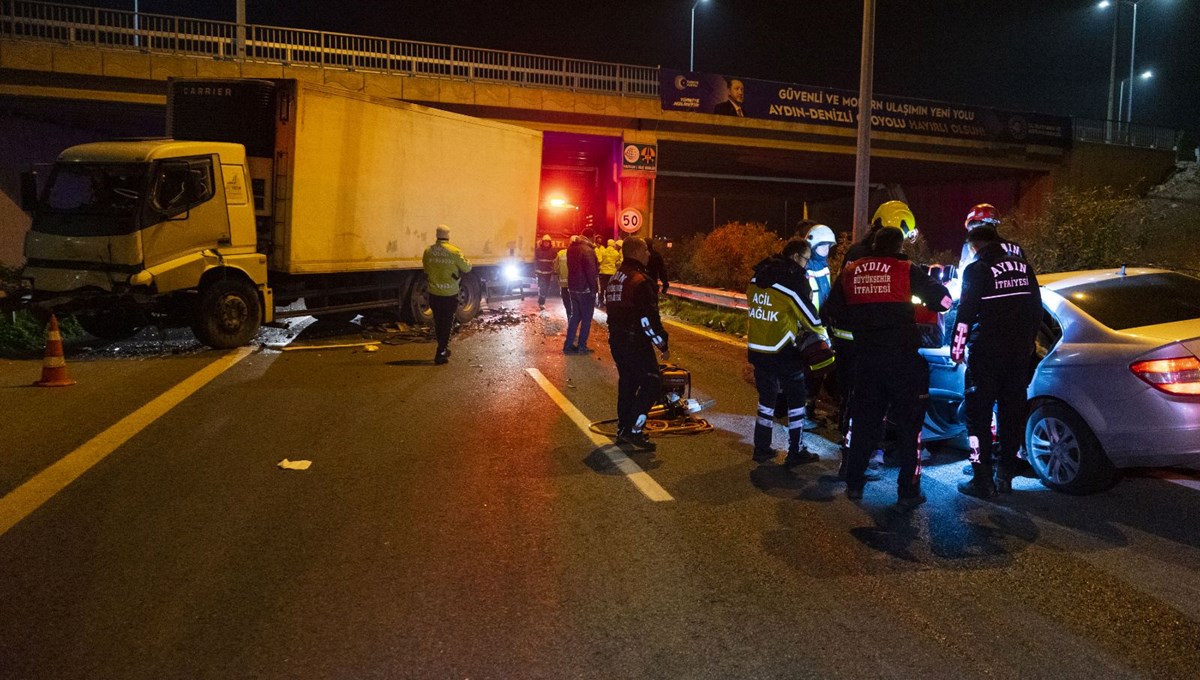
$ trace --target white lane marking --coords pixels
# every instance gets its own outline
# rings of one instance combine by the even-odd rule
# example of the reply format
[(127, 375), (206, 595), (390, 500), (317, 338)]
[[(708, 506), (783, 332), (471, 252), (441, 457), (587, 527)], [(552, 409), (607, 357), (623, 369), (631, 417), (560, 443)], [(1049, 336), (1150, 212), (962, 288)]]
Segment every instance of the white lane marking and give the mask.
[(152, 423), (194, 393), (253, 352), (254, 347), (243, 347), (214, 361), (110, 427), (0, 499), (0, 536), (39, 508), (47, 501)]
[(1200, 491), (1200, 480), (1194, 479), (1167, 478), (1166, 481), (1183, 486), (1187, 488)]
[(746, 341), (726, 336), (700, 327), (665, 318), (661, 320), (665, 324), (680, 328), (705, 337), (730, 345), (745, 349), (747, 347)]
[(656, 502), (673, 501), (673, 497), (606, 437), (596, 434), (590, 430), (591, 423), (577, 407), (564, 395), (536, 368), (526, 368), (527, 372), (555, 403), (592, 442), (602, 450), (616, 468), (621, 472), (649, 499)]

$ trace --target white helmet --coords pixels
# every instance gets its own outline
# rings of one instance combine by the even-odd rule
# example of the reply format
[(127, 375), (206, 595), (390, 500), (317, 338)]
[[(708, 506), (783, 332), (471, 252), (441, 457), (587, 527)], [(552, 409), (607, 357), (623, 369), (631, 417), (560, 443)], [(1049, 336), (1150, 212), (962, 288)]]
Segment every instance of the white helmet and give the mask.
[(831, 228), (822, 224), (816, 224), (810, 228), (805, 238), (814, 249), (818, 246), (824, 244), (836, 244), (836, 236)]

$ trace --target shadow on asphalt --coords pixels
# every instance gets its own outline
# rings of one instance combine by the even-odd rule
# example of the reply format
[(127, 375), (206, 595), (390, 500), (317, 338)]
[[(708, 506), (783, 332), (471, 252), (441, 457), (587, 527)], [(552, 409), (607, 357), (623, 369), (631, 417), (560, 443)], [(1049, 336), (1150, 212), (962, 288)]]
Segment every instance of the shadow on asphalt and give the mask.
[(615, 448), (623, 453), (640, 467), (644, 471), (648, 472), (659, 468), (661, 464), (654, 452), (633, 451), (622, 449), (613, 445), (606, 445), (594, 449), (583, 461), (588, 468), (600, 474), (609, 475), (620, 475), (624, 474), (613, 464), (606, 451), (611, 448)]
[(408, 359), (386, 362), (386, 365), (393, 366), (436, 366), (432, 358), (430, 359)]

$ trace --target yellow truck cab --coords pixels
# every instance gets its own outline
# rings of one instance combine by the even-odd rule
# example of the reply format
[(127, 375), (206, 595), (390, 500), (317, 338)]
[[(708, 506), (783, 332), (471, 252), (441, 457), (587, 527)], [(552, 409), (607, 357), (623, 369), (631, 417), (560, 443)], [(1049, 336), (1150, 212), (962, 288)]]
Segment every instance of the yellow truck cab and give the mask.
[(166, 294), (188, 292), (175, 306), (188, 318), (200, 341), (214, 347), (232, 347), (248, 342), (271, 311), (266, 256), (256, 252), (255, 218), (244, 149), (240, 144), (161, 140), (90, 143), (70, 148), (60, 154), (41, 193), (25, 248), (27, 263), (22, 275), (45, 305), (74, 312), (86, 331), (103, 338), (125, 337), (150, 322), (145, 302)]

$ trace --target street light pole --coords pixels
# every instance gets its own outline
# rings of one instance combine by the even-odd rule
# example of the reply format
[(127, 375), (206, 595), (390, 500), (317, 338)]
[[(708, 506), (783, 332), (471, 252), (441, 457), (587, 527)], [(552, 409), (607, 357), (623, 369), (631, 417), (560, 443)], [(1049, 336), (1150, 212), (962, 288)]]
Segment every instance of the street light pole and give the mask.
[(689, 66), (689, 72), (694, 72), (694, 54), (695, 32), (695, 11), (698, 5), (707, 0), (695, 0), (695, 1), (691, 8), (691, 26), (690, 43)]
[(1134, 85), (1135, 53), (1136, 41), (1137, 17), (1137, 12), (1139, 0), (1134, 0), (1130, 3), (1133, 9), (1131, 35), (1131, 41), (1129, 71), (1129, 85), (1128, 114), (1126, 121), (1131, 124), (1132, 120)]
[(246, 36), (246, 0), (236, 0), (236, 21), (237, 25), (236, 34), (236, 56), (239, 61), (244, 61), (246, 56), (245, 44)]
[(1116, 87), (1115, 75), (1117, 59), (1117, 43), (1119, 23), (1120, 6), (1119, 2), (1113, 9), (1110, 77), (1106, 120), (1107, 134), (1108, 141), (1112, 141), (1113, 131), (1114, 100)]
[(861, 51), (860, 78), (854, 204), (853, 237), (856, 242), (862, 239), (867, 231), (870, 179), (870, 138), (872, 123), (873, 76), (873, 56), (875, 25), (875, 0), (864, 0), (862, 46)]

